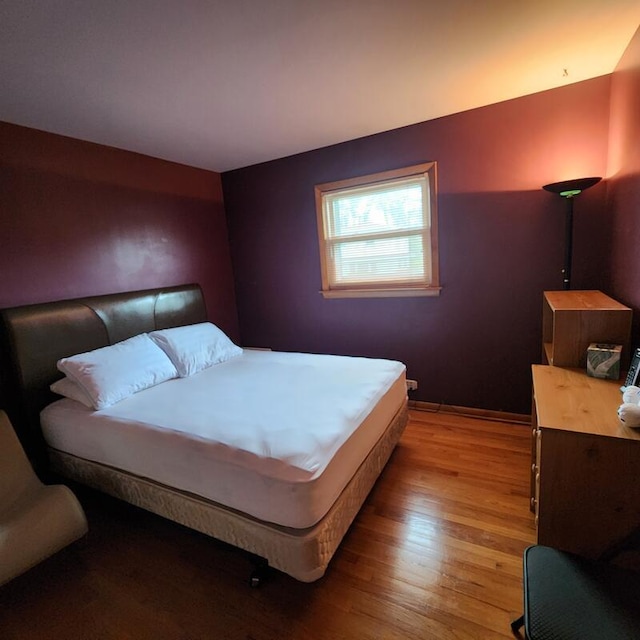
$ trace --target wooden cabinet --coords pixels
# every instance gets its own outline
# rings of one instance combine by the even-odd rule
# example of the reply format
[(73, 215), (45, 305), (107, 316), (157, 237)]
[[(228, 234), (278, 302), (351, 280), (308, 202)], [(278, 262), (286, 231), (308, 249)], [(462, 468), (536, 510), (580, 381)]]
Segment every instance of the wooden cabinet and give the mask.
[(589, 557), (595, 557), (640, 525), (640, 430), (624, 427), (617, 418), (617, 409), (621, 402), (620, 382), (591, 378), (582, 370), (539, 365), (533, 365), (533, 419), (532, 502), (536, 515), (538, 543), (555, 547)]
[(543, 345), (542, 364), (566, 367), (586, 367), (586, 354), (589, 344), (593, 342), (623, 345), (622, 363), (628, 362), (632, 316), (632, 310), (599, 291), (570, 291), (544, 291), (543, 306)]

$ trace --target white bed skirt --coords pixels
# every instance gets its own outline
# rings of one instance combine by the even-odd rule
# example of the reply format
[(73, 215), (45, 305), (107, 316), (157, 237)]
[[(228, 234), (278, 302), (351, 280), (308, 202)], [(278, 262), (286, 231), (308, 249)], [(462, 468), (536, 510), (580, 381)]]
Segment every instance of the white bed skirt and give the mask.
[(296, 529), (278, 526), (254, 518), (201, 498), (117, 469), (70, 455), (50, 448), (49, 453), (52, 469), (61, 475), (181, 524), (243, 549), (267, 560), (269, 565), (303, 582), (312, 582), (323, 576), (332, 557), (387, 462), (409, 419), (406, 401), (329, 511), (317, 524), (306, 529)]

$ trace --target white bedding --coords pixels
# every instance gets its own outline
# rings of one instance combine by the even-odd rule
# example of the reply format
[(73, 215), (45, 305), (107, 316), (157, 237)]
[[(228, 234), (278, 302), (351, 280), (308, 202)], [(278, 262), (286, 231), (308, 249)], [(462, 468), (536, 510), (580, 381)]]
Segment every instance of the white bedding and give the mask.
[(213, 366), (189, 377), (170, 380), (141, 392), (96, 413), (70, 399), (60, 400), (45, 408), (41, 416), (44, 436), (50, 447), (87, 459), (106, 464), (206, 498), (263, 520), (288, 527), (305, 528), (313, 525), (324, 516), (406, 399), (405, 366), (399, 362), (373, 359), (246, 350), (239, 357)]

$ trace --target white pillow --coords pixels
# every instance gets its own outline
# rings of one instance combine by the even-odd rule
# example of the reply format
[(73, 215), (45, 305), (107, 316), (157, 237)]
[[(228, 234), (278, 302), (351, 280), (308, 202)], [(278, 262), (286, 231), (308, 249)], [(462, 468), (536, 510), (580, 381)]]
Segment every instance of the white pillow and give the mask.
[(58, 369), (84, 390), (91, 399), (93, 407), (97, 410), (103, 409), (147, 388), (176, 377), (177, 371), (165, 353), (144, 333), (117, 344), (59, 360), (57, 364)]
[(207, 322), (198, 324), (179, 327), (151, 332), (149, 336), (157, 345), (163, 349), (176, 368), (180, 377), (187, 377), (203, 369), (218, 363), (226, 361), (241, 354), (243, 350), (234, 344), (220, 329), (213, 324)]
[(57, 394), (71, 399), (81, 403), (88, 408), (94, 409), (92, 400), (83, 389), (83, 388), (65, 376), (65, 377), (57, 381), (50, 385), (51, 391)]

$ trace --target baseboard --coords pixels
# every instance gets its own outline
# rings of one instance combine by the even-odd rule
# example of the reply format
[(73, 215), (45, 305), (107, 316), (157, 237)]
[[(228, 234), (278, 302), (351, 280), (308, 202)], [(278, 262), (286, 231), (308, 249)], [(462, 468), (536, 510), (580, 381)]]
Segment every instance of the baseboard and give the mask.
[(409, 400), (409, 408), (421, 411), (446, 413), (488, 420), (530, 425), (532, 419), (531, 415), (504, 412), (473, 408), (419, 401)]

